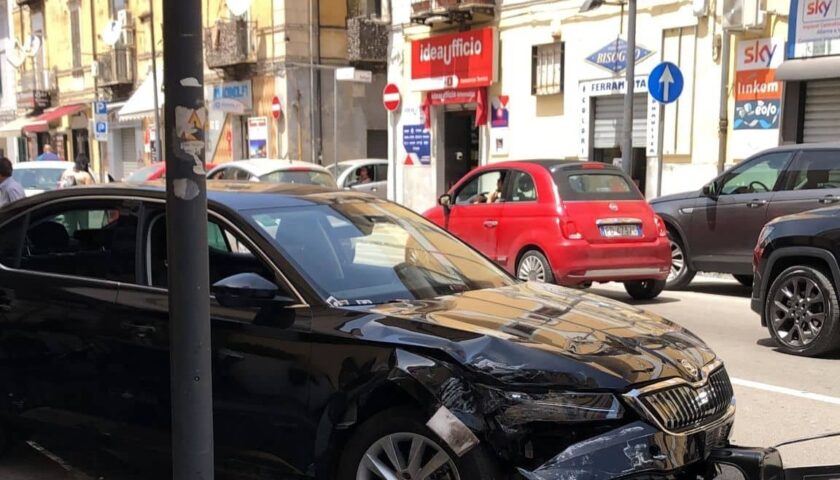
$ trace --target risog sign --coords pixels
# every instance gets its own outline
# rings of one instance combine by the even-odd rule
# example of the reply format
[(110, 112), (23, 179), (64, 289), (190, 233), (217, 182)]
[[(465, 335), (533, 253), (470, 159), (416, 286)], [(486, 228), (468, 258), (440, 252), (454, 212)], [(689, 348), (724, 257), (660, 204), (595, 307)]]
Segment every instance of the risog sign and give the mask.
[[(614, 73), (619, 73), (623, 71), (627, 68), (627, 56), (626, 54), (627, 44), (624, 39), (618, 38), (611, 42), (587, 57), (586, 60), (591, 63)], [(638, 63), (650, 56), (653, 52), (650, 50), (637, 45), (635, 53), (635, 62)]]
[(483, 87), (490, 86), (496, 79), (497, 61), (497, 37), (495, 28), (489, 27), (480, 29), (435, 36), (417, 40), (411, 42), (411, 71), (412, 89), (418, 91)]

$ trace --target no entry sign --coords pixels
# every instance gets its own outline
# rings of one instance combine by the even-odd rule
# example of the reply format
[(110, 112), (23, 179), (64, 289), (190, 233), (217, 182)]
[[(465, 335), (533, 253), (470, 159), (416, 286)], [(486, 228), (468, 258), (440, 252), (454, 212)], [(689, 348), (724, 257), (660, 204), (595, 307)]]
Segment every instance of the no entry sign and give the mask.
[(388, 83), (385, 87), (383, 91), (383, 104), (386, 110), (392, 112), (398, 109), (401, 101), (401, 97), (398, 86), (392, 83)]
[(274, 96), (272, 100), (271, 111), (272, 115), (275, 120), (279, 119), (282, 113), (281, 103), (278, 96)]

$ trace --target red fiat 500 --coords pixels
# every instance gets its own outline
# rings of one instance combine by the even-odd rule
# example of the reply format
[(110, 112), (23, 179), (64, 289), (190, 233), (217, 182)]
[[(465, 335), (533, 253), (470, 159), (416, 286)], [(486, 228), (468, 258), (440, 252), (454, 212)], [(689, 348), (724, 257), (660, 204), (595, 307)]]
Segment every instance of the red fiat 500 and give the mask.
[(618, 168), (603, 163), (551, 160), (501, 162), (475, 169), (439, 199), (439, 206), (426, 212), (425, 216), (448, 230), (521, 279), (553, 282), (570, 286), (588, 285), (594, 282), (621, 281), (631, 296), (637, 299), (651, 299), (661, 293), (671, 266), (671, 255), (666, 229), (630, 178)]

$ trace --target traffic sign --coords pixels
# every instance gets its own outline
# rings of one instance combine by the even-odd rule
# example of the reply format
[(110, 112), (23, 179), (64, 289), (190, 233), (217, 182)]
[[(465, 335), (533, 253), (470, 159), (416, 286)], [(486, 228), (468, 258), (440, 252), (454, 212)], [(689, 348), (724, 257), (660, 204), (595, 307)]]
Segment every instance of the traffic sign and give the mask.
[(95, 121), (95, 141), (107, 141), (108, 133), (108, 122), (102, 121)]
[(670, 62), (663, 62), (654, 68), (649, 76), (648, 83), (649, 92), (653, 98), (659, 102), (667, 104), (676, 101), (682, 93), (684, 86), (684, 79), (679, 67)]
[(392, 83), (388, 83), (385, 87), (383, 91), (383, 104), (386, 110), (392, 112), (398, 109), (401, 101), (401, 95), (398, 86)]
[(274, 96), (272, 100), (271, 111), (272, 115), (275, 120), (279, 120), (282, 114), (282, 110), (280, 98), (278, 96)]
[(96, 101), (94, 103), (95, 115), (107, 115), (107, 103), (103, 101)]

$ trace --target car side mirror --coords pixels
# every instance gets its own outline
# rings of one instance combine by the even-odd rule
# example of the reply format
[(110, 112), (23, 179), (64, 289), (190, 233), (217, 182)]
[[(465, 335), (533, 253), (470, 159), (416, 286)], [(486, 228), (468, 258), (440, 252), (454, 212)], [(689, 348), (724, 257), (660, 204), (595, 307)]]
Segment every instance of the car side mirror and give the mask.
[(450, 194), (444, 194), (439, 197), (438, 202), (441, 206), (448, 210), (451, 207), (452, 199)]
[(719, 182), (716, 180), (708, 184), (704, 185), (702, 192), (703, 196), (714, 199), (717, 199), (719, 196)]
[(214, 284), (211, 289), (220, 305), (229, 308), (257, 308), (294, 305), (295, 300), (287, 295), (274, 283), (255, 273), (248, 272), (234, 275), (223, 279)]

